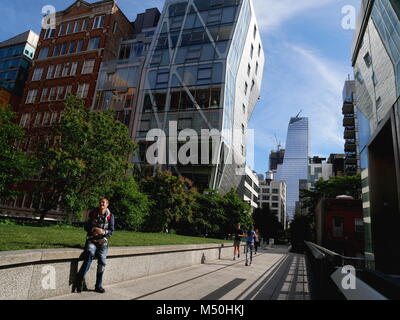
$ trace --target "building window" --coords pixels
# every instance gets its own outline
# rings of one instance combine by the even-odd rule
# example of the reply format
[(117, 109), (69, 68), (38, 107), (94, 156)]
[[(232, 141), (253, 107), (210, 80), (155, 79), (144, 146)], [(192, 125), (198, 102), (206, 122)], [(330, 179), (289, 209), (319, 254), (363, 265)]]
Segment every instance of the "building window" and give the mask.
[(256, 62), (256, 67), (255, 72), (256, 76), (258, 73), (259, 66), (258, 62)]
[(87, 83), (83, 84), (81, 84), (78, 86), (77, 97), (83, 99), (87, 97), (88, 95), (89, 88), (89, 84)]
[(65, 65), (64, 63), (64, 67), (62, 72), (62, 76), (65, 77), (69, 75), (70, 71), (71, 65), (70, 63), (66, 63)]
[(41, 95), (40, 102), (45, 102), (47, 98), (48, 88), (44, 88), (42, 91)]
[[(72, 89), (72, 85), (68, 85), (66, 88), (64, 95), (63, 101), (64, 100), (68, 97), (66, 96), (71, 93)], [(60, 117), (61, 119), (61, 114)]]
[(364, 61), (368, 68), (372, 65), (372, 59), (369, 53), (368, 51), (364, 57)]
[(83, 46), (84, 42), (83, 40), (79, 40), (78, 43), (77, 47), (77, 51), (78, 53), (83, 51)]
[(38, 92), (35, 88), (34, 90), (30, 90), (28, 93), (26, 101), (26, 104), (35, 103), (36, 98), (37, 96), (37, 92)]
[(255, 24), (253, 33), (253, 37), (255, 40), (257, 33), (257, 27)]
[(81, 22), (80, 21), (76, 21), (78, 22), (75, 22), (74, 27), (74, 33), (76, 33), (80, 31), (80, 28), (81, 24), (80, 26)]
[(198, 70), (197, 79), (200, 80), (211, 79), (212, 75), (212, 68), (199, 68)]
[(76, 47), (76, 41), (72, 41), (71, 40), (69, 49), (68, 53), (71, 54), (75, 53)]
[(64, 94), (63, 95), (64, 91), (64, 87), (58, 87), (57, 90), (57, 96), (56, 100), (59, 100), (57, 101), (63, 100)]
[(36, 68), (34, 71), (32, 78), (32, 81), (37, 81), (41, 80), (43, 72), (43, 68)]
[(50, 65), (48, 68), (46, 79), (52, 79), (53, 77), (54, 70), (54, 66)]
[(248, 66), (247, 73), (249, 77), (251, 72), (251, 67), (249, 63)]
[(55, 29), (47, 28), (49, 29), (46, 29), (44, 37), (44, 39), (46, 39), (54, 37), (55, 31)]
[(248, 84), (249, 83), (245, 82), (245, 92), (244, 90), (245, 95), (247, 95), (248, 89)]
[(258, 51), (258, 57), (260, 57), (261, 51), (261, 44), (259, 44)]
[(26, 113), (22, 115), (20, 121), (20, 126), (25, 127), (26, 127), (29, 122), (30, 118), (30, 114)]
[(115, 21), (113, 25), (113, 31), (112, 31), (114, 35), (116, 33), (117, 27), (117, 22)]
[(245, 154), (245, 149), (243, 145), (241, 145), (241, 153), (243, 157)]
[(245, 127), (243, 123), (242, 126), (242, 134), (245, 135)]
[(254, 47), (252, 43), (251, 48), (250, 57), (253, 58), (254, 51)]
[(39, 51), (38, 59), (44, 59), (48, 57), (49, 47), (45, 47), (41, 48), (40, 53)]
[(161, 72), (163, 73), (158, 73), (157, 78), (157, 84), (164, 84), (168, 83), (169, 79), (169, 72)]
[(68, 43), (66, 42), (62, 44), (61, 55), (65, 55), (66, 54), (68, 50), (67, 51), (68, 47)]
[(255, 85), (255, 81), (253, 80), (252, 79), (251, 91), (253, 91)]
[(379, 109), (382, 105), (382, 101), (381, 97), (377, 97), (379, 98), (376, 100), (376, 109)]
[(246, 107), (243, 103), (242, 107), (243, 109), (243, 114), (246, 114)]
[(74, 23), (69, 23), (67, 27), (67, 34), (69, 34), (73, 33), (74, 27)]
[(100, 37), (94, 37), (96, 38), (91, 38), (89, 41), (88, 50), (95, 50), (99, 48), (100, 42)]
[(120, 50), (119, 56), (119, 60), (125, 60), (130, 58), (131, 49), (131, 45), (129, 44), (125, 45), (121, 45)]
[(86, 60), (84, 63), (81, 74), (88, 74), (92, 73), (94, 68), (95, 62), (94, 58), (93, 60)]
[(279, 189), (272, 189), (272, 193), (274, 194), (278, 194), (279, 193)]
[(57, 121), (58, 114), (59, 113), (55, 112), (51, 114), (50, 125), (54, 125)]
[(93, 28), (92, 29), (102, 28), (104, 25), (105, 16), (103, 15), (104, 16), (99, 16), (95, 18), (93, 25)]
[(50, 116), (49, 112), (45, 112), (43, 117), (42, 126), (49, 126), (50, 124)]
[(375, 87), (378, 83), (378, 80), (376, 75), (374, 71), (372, 74), (372, 80)]
[(61, 76), (62, 64), (57, 64), (59, 65), (56, 65), (54, 76), (54, 78), (59, 78)]
[(73, 62), (71, 66), (70, 76), (75, 76), (76, 74), (78, 64), (77, 62)]
[(61, 36), (65, 35), (66, 31), (66, 27), (65, 24), (63, 24), (60, 26), (59, 35), (60, 36)]
[(48, 97), (48, 101), (55, 101), (56, 99), (56, 88), (54, 87), (50, 89), (50, 92)]
[(40, 126), (42, 114), (41, 112), (38, 112), (36, 115), (34, 123), (34, 127), (36, 127)]
[(85, 19), (82, 24), (82, 28), (81, 31), (86, 31), (88, 28), (89, 20), (87, 19)]
[(53, 52), (53, 56), (58, 56), (60, 54), (61, 48), (61, 44), (57, 44), (54, 49)]

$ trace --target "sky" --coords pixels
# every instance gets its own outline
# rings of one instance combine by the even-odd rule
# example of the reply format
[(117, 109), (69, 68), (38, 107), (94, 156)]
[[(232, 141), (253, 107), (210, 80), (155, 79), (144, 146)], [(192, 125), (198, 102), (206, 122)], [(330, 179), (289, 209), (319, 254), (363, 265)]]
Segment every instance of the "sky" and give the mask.
[[(327, 157), (332, 153), (344, 153), (344, 146), (341, 107), (342, 107), (342, 90), (346, 79), (353, 74), (351, 66), (351, 45), (355, 30), (342, 28), (342, 21), (347, 18), (347, 12), (341, 12), (345, 6), (354, 6), (357, 14), (361, 0), (253, 0), (261, 35), (266, 58), (261, 96), (248, 127), (254, 130), (254, 161), (250, 165), (252, 169), (262, 174), (268, 170), (268, 159), (270, 151), (276, 149), (279, 141), (284, 148), (290, 117), (295, 116), (301, 111), (301, 116), (308, 117), (310, 128), (311, 156), (315, 155)], [(12, 1), (1, 1), (0, 6), (3, 21), (0, 25), (0, 42), (29, 29), (40, 33), (42, 7), (49, 4), (54, 6), (58, 12), (72, 4), (74, 0), (14, 0)], [(157, 7), (162, 11), (164, 0), (118, 0), (118, 4), (130, 20), (134, 20), (137, 14), (151, 7)]]

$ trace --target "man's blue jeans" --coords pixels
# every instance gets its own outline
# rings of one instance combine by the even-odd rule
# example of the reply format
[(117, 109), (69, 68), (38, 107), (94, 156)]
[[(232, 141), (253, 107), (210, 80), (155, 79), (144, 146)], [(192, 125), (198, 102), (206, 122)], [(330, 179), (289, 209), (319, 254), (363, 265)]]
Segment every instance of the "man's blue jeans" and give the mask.
[(97, 244), (92, 243), (91, 241), (87, 240), (85, 245), (84, 254), (84, 262), (78, 274), (80, 281), (84, 281), (83, 280), (87, 272), (89, 271), (91, 264), (97, 253), (98, 257), (97, 273), (96, 280), (96, 288), (102, 288), (103, 275), (105, 270), (106, 264), (106, 260), (108, 249), (108, 245), (101, 246)]
[(253, 253), (254, 245), (253, 243), (246, 243), (246, 248), (245, 246), (246, 254), (245, 252), (246, 256), (246, 265), (251, 264), (252, 262), (252, 257)]

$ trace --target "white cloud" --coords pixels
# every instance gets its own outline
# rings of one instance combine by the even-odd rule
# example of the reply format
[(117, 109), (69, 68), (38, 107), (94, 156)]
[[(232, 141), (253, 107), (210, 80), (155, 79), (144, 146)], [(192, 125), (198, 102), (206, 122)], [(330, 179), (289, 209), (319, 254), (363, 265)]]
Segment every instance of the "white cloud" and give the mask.
[(314, 9), (330, 4), (336, 0), (253, 0), (257, 13), (257, 19), (260, 26), (265, 28), (269, 28), (277, 27), (287, 20), (308, 10)]

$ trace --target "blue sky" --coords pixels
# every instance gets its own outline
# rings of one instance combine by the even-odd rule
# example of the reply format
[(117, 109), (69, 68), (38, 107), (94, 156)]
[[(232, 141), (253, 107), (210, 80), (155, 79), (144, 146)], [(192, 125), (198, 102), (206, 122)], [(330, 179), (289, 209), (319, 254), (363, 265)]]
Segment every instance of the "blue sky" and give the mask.
[[(249, 127), (255, 130), (255, 149), (253, 169), (262, 174), (268, 169), (268, 157), (270, 150), (275, 149), (275, 134), (284, 147), (289, 119), (302, 109), (302, 116), (310, 117), (311, 155), (329, 156), (330, 153), (343, 153), (344, 146), (341, 107), (341, 94), (344, 82), (352, 72), (350, 51), (354, 30), (343, 30), (342, 25), (343, 14), (341, 9), (347, 5), (353, 5), (358, 11), (360, 0), (253, 0), (262, 36), (266, 59), (261, 99), (256, 107)], [(44, 5), (51, 4), (58, 10), (63, 10), (71, 4), (73, 0), (15, 0), (11, 1), (1, 1), (0, 6), (3, 21), (0, 25), (0, 42), (29, 29), (40, 32), (41, 9)], [(118, 4), (130, 20), (134, 20), (137, 14), (150, 7), (158, 7), (161, 11), (164, 0), (119, 0)]]

